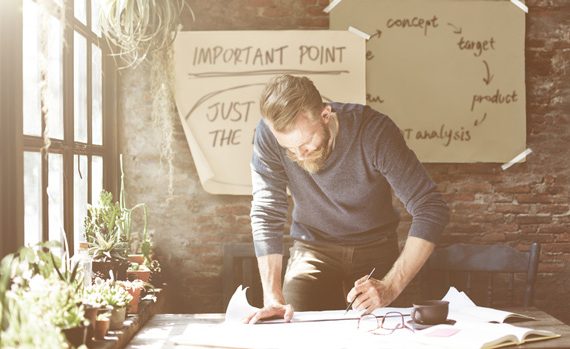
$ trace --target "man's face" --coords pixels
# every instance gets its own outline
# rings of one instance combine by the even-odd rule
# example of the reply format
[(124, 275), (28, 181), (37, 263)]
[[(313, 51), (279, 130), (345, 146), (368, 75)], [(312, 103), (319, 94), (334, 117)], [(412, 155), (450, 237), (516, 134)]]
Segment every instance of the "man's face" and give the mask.
[(330, 143), (331, 133), (328, 126), (330, 118), (330, 107), (327, 106), (316, 120), (312, 118), (309, 112), (303, 112), (298, 115), (291, 131), (285, 132), (280, 132), (276, 131), (270, 126), (272, 132), (281, 146), (287, 150), (288, 157), (304, 169), (310, 173), (316, 173), (321, 169), (329, 155), (331, 150)]

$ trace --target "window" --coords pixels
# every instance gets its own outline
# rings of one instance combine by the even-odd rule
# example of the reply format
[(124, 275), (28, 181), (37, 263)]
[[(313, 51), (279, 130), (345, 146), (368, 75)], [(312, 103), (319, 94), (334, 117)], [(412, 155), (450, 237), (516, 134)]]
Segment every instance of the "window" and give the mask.
[(11, 0), (1, 3), (1, 40), (0, 64), (2, 75), (0, 94), (1, 110), (0, 145), (2, 149), (2, 175), (0, 179), (1, 204), (0, 225), (2, 255), (15, 250), (18, 246), (48, 240), (62, 240), (64, 231), (73, 252), (82, 238), (82, 227), (88, 204), (96, 202), (100, 191), (104, 188), (116, 193), (115, 173), (116, 149), (114, 100), (115, 68), (104, 40), (99, 37), (97, 0)]

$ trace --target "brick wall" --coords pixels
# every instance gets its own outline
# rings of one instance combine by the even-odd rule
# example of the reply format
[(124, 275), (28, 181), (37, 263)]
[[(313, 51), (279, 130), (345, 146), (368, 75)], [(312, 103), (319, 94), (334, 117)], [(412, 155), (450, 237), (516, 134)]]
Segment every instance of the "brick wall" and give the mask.
[[(526, 1), (529, 8), (526, 27), (527, 143), (534, 152), (525, 164), (518, 164), (503, 172), (498, 164), (427, 164), (426, 168), (439, 185), (451, 207), (452, 219), (446, 231), (444, 243), (459, 242), (505, 243), (525, 250), (531, 241), (540, 241), (543, 247), (540, 265), (536, 299), (536, 305), (570, 324), (570, 303), (566, 294), (570, 286), (570, 168), (570, 31), (570, 3), (564, 0)], [(251, 242), (249, 219), (250, 197), (220, 196), (209, 195), (201, 188), (179, 119), (174, 119), (174, 196), (168, 197), (168, 167), (160, 159), (160, 139), (150, 115), (149, 67), (142, 66), (134, 70), (124, 71), (121, 76), (120, 96), (120, 147), (125, 156), (125, 168), (127, 172), (127, 188), (130, 203), (143, 202), (149, 203), (155, 244), (172, 290), (170, 312), (222, 312), (221, 285), (222, 244), (228, 242)], [(322, 12), (329, 0), (213, 0), (207, 1), (189, 0), (197, 20), (192, 23), (187, 12), (184, 21), (186, 29), (209, 30), (328, 29), (328, 16)], [(404, 239), (411, 219), (398, 204), (404, 218), (398, 232)]]

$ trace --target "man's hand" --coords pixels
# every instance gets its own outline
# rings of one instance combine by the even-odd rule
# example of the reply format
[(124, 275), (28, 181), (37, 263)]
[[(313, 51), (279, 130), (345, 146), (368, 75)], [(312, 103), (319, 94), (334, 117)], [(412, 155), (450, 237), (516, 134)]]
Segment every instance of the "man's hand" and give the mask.
[(251, 314), (245, 318), (243, 322), (247, 324), (254, 324), (261, 320), (271, 318), (283, 318), (286, 322), (290, 322), (293, 316), (294, 311), (292, 306), (288, 304), (286, 305), (275, 303), (270, 305), (269, 305), (262, 308), (255, 313)]
[(392, 303), (400, 294), (419, 271), (435, 248), (435, 244), (417, 237), (409, 236), (402, 252), (390, 270), (382, 280), (370, 279), (366, 281), (367, 276), (365, 276), (355, 282), (355, 286), (351, 290), (347, 296), (347, 300), (350, 301), (356, 297), (353, 308), (360, 310), (366, 310), (366, 313), (370, 313), (377, 308), (386, 306)]
[(383, 281), (371, 278), (367, 280), (367, 276), (365, 276), (355, 282), (355, 285), (347, 295), (347, 301), (351, 302), (355, 297), (356, 299), (353, 304), (353, 309), (360, 310), (365, 310), (364, 314), (369, 314), (377, 308), (386, 306), (392, 303), (400, 293), (391, 288), (390, 285)]

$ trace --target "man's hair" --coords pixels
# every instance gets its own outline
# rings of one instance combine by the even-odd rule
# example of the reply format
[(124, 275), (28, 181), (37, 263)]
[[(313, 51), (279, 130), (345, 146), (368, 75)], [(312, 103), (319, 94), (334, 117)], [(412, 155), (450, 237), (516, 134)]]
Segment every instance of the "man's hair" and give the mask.
[(311, 112), (313, 117), (319, 117), (323, 107), (322, 97), (311, 80), (305, 77), (297, 77), (289, 75), (282, 75), (274, 78), (266, 85), (260, 99), (260, 108), (262, 116), (266, 120), (272, 125), (273, 129), (279, 132), (289, 131), (293, 125), (297, 116), (302, 112)]

